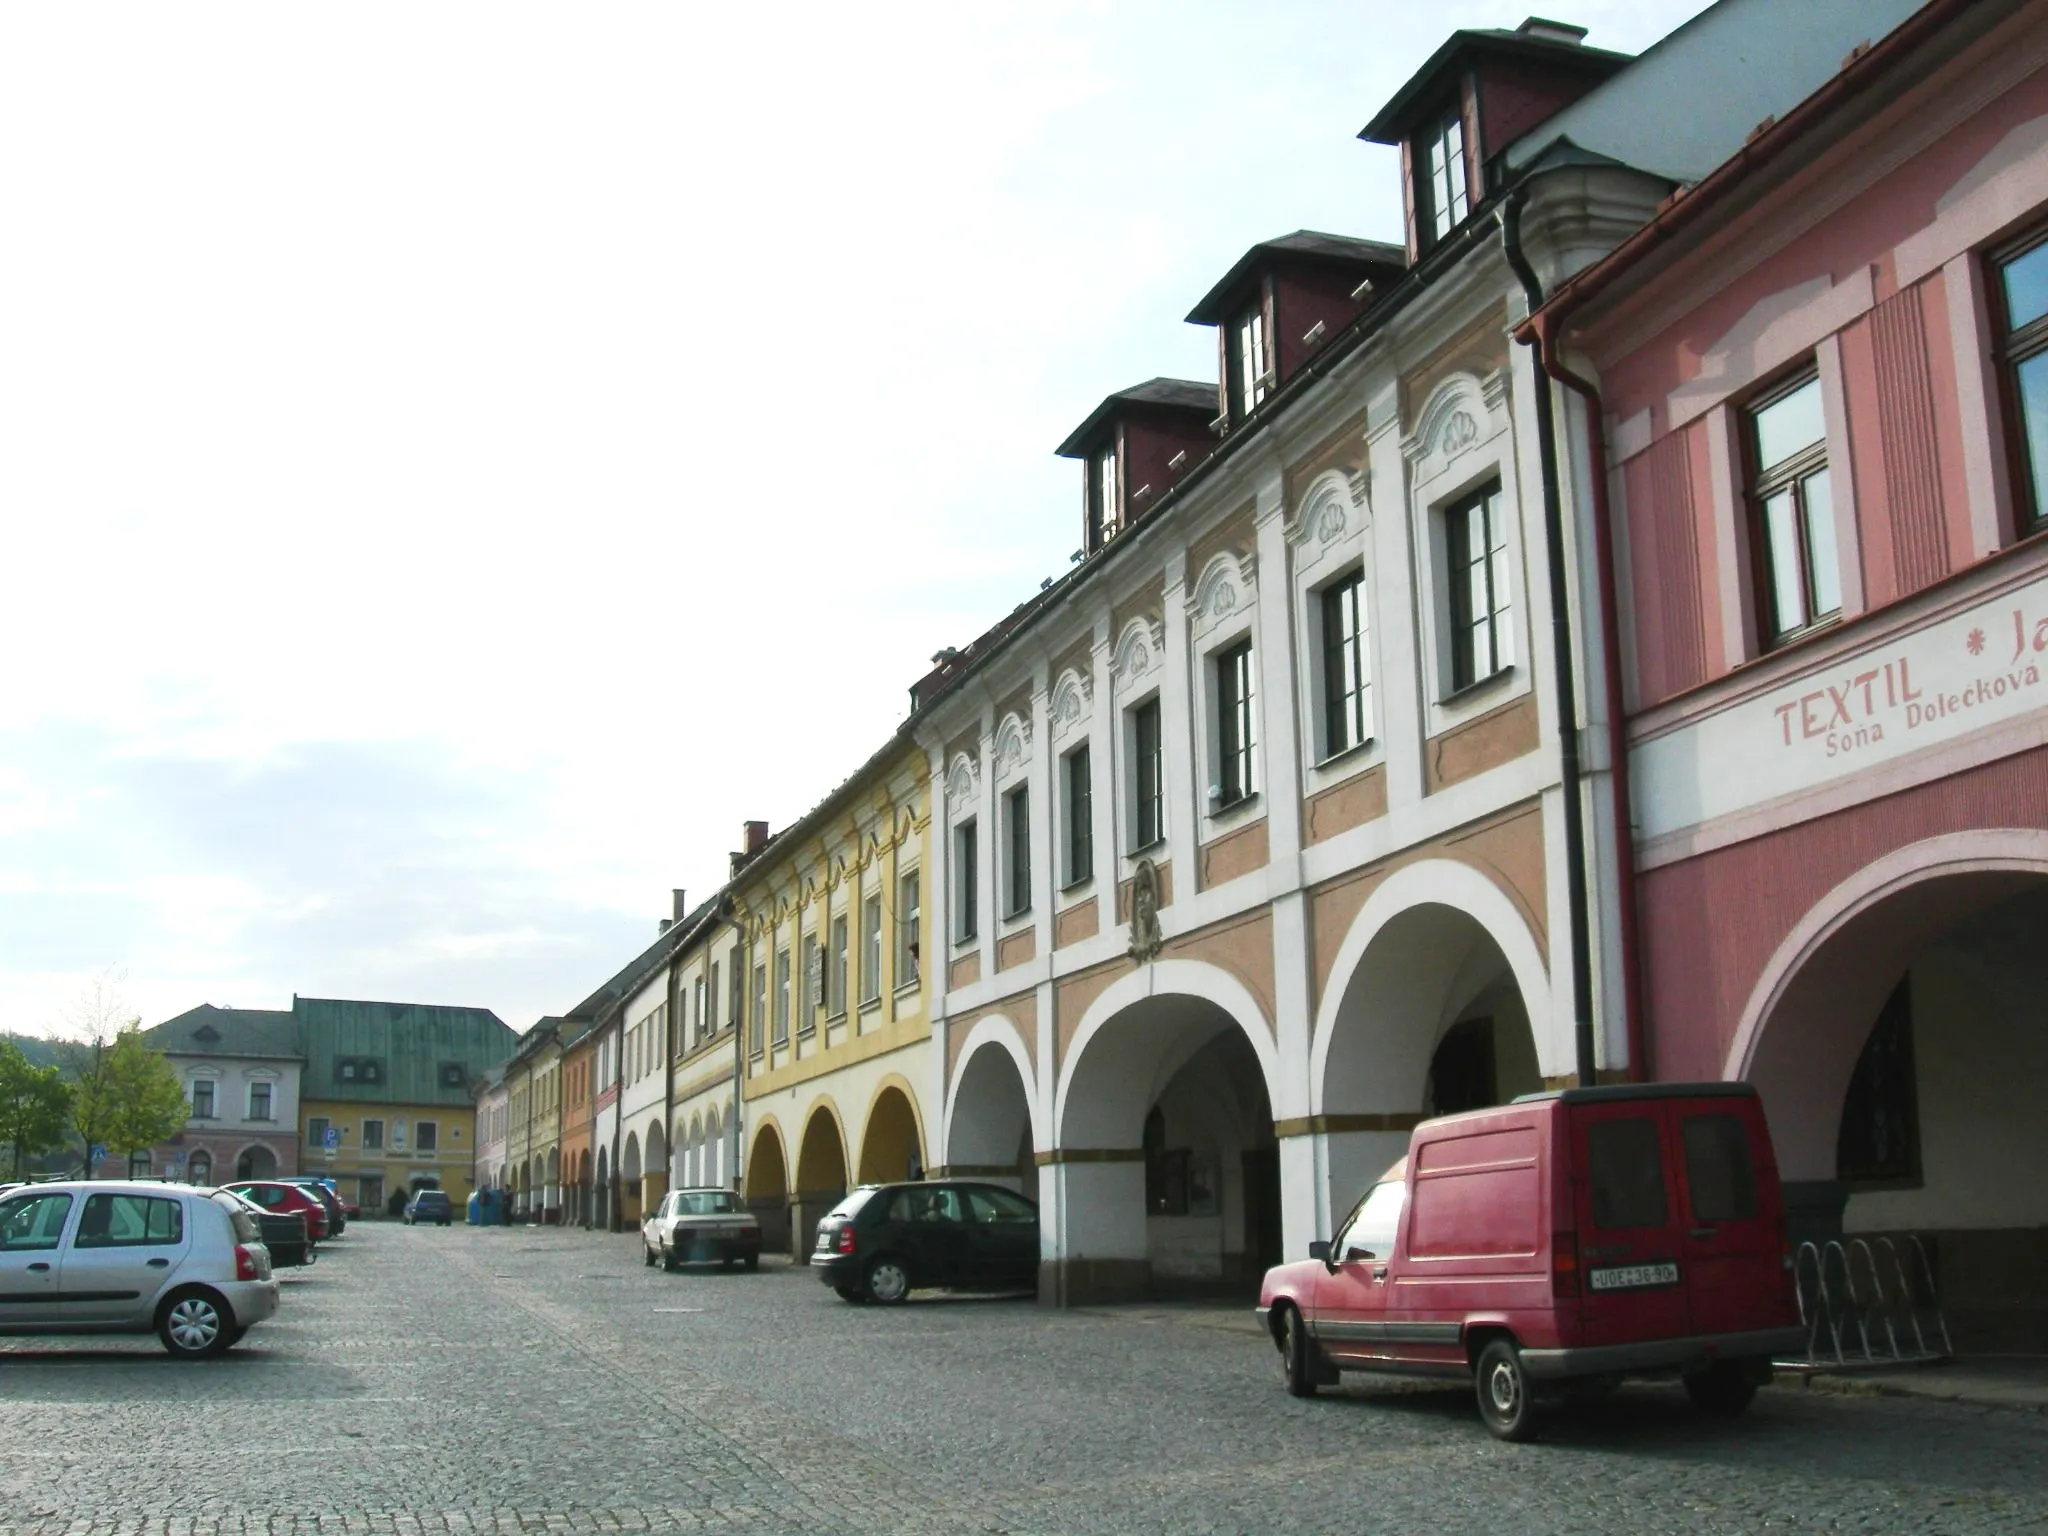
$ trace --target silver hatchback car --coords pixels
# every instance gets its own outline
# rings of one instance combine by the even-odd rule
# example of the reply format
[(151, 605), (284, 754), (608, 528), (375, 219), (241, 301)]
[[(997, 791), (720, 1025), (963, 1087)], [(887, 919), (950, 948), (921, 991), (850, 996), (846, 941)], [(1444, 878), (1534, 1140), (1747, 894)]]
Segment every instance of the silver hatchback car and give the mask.
[(230, 1197), (213, 1190), (146, 1182), (78, 1181), (29, 1185), (0, 1196), (0, 1335), (156, 1332), (173, 1357), (198, 1358), (221, 1353), (238, 1341), (250, 1326), (275, 1314), (280, 1293), (255, 1220)]

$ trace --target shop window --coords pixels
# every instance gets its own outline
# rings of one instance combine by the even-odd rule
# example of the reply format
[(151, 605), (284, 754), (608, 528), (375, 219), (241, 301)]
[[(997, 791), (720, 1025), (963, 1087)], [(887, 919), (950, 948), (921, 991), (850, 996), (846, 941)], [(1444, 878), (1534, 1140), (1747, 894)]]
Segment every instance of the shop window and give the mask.
[(1859, 1188), (1916, 1187), (1921, 1177), (1916, 1075), (1909, 980), (1902, 980), (1885, 1003), (1859, 1056), (1844, 1101), (1837, 1148), (1837, 1178)]
[(2027, 235), (2025, 244), (1995, 260), (2001, 336), (1999, 354), (2004, 373), (2009, 415), (2014, 425), (2020, 472), (2019, 510), (2024, 530), (2038, 529), (2048, 517), (2048, 231), (2037, 230)]

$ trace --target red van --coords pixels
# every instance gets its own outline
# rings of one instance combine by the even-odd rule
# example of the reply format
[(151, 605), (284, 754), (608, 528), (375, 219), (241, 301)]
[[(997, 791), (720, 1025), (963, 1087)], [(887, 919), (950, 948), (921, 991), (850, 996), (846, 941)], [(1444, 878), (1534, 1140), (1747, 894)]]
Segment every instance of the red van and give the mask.
[(1770, 1375), (1773, 1356), (1804, 1349), (1774, 1153), (1757, 1093), (1746, 1083), (1707, 1083), (1576, 1088), (1525, 1096), (1509, 1105), (1427, 1121), (1413, 1131), (1409, 1152), (1358, 1201), (1329, 1243), (1312, 1243), (1309, 1260), (1277, 1266), (1265, 1275), (1258, 1311), (1281, 1353), (1287, 1389), (1304, 1397), (1348, 1370), (1474, 1379), (1482, 1420), (1501, 1439), (1530, 1438), (1541, 1396), (1598, 1389), (1631, 1375), (1678, 1374), (1698, 1407), (1721, 1415), (1741, 1412)]

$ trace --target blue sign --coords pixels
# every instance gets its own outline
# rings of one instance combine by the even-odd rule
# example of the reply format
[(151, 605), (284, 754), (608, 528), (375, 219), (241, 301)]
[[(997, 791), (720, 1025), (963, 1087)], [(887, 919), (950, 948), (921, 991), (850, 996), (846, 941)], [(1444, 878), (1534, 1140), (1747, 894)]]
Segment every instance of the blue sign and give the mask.
[(324, 1133), (323, 1146), (330, 1151), (337, 1149), (340, 1141), (340, 1133), (337, 1127), (329, 1126)]
[(88, 1154), (89, 1160), (96, 1163), (106, 1155), (106, 1148), (102, 1145), (95, 1144), (90, 1146)]

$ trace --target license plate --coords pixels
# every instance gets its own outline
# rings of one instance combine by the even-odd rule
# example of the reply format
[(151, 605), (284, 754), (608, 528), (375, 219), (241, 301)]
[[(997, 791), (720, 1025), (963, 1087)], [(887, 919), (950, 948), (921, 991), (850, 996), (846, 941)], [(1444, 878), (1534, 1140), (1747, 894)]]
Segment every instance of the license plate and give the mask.
[(1611, 1291), (1677, 1285), (1679, 1277), (1678, 1266), (1674, 1261), (1650, 1264), (1590, 1269), (1588, 1277), (1590, 1288), (1596, 1291)]
[(826, 1231), (820, 1231), (817, 1238), (816, 1248), (821, 1251), (831, 1248), (831, 1234)]

